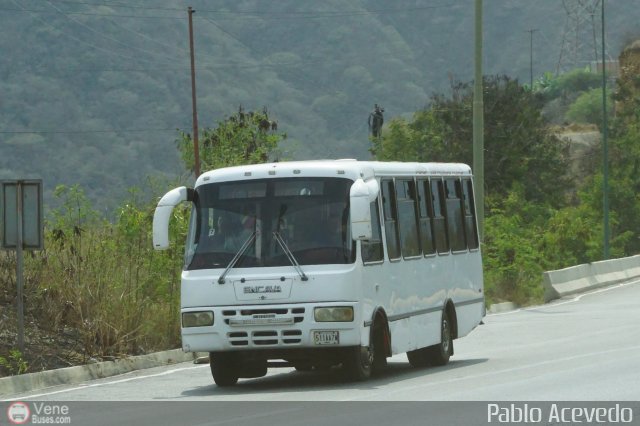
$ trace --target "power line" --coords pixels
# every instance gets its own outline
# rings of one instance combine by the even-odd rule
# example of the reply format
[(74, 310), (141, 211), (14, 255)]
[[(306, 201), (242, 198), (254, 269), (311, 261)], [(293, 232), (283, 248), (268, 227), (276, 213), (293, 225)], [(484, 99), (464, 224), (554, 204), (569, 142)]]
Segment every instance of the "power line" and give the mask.
[[(237, 17), (225, 18), (225, 20), (253, 20), (257, 19), (284, 20), (326, 19), (386, 14), (409, 13), (459, 6), (457, 4), (451, 3), (447, 4), (419, 7), (387, 9), (340, 11), (325, 11), (321, 12), (315, 11), (287, 12), (263, 11), (243, 11), (209, 10), (198, 9), (198, 13), (208, 13), (220, 15), (238, 15)], [(59, 12), (68, 15), (76, 15), (152, 19), (183, 19), (182, 16), (162, 16), (128, 15), (109, 13), (86, 12), (74, 11)], [(90, 6), (105, 6), (134, 8), (140, 10), (178, 12), (184, 12), (184, 9), (172, 8), (163, 8), (136, 6), (130, 6), (111, 4), (95, 4), (91, 3), (73, 2), (78, 4), (82, 4)], [(34, 13), (53, 14), (54, 12), (41, 9), (28, 9), (24, 8), (20, 9), (0, 8), (3, 11), (30, 12)]]
[(87, 2), (68, 0), (58, 0), (55, 2), (59, 3), (74, 4), (90, 6), (99, 6), (118, 7), (132, 9), (153, 10), (176, 11), (184, 12), (186, 8), (180, 8), (158, 7), (140, 6), (123, 3), (101, 2)]
[(190, 53), (186, 50), (180, 50), (177, 46), (173, 45), (159, 41), (152, 37), (146, 34), (134, 30), (121, 25), (115, 19), (110, 22), (114, 25), (119, 28), (134, 34), (146, 40), (164, 48), (168, 48), (185, 55), (187, 55)]
[(175, 127), (173, 128), (158, 128), (136, 129), (124, 129), (86, 130), (18, 130), (0, 131), (0, 134), (86, 134), (109, 133), (125, 133), (148, 132), (152, 132), (178, 131), (180, 127)]
[(456, 3), (445, 4), (419, 7), (397, 8), (378, 9), (366, 10), (336, 11), (291, 11), (287, 12), (267, 11), (234, 11), (212, 10), (198, 10), (202, 13), (210, 13), (234, 15), (259, 15), (251, 18), (255, 20), (258, 16), (263, 18), (273, 16), (271, 19), (299, 19), (322, 18), (345, 17), (365, 15), (373, 15), (389, 13), (390, 14), (397, 13), (416, 12), (458, 6)]
[[(93, 49), (104, 52), (108, 54), (117, 56), (131, 60), (137, 61), (138, 60), (142, 60), (148, 62), (152, 62), (147, 59), (142, 59), (134, 56), (124, 55), (116, 51), (91, 44), (80, 38), (74, 36), (68, 33), (65, 33), (65, 36), (84, 45), (91, 47)], [(55, 27), (48, 22), (34, 15), (31, 11), (24, 9), (21, 11), (26, 11), (30, 13), (34, 19), (40, 22), (46, 27), (56, 31), (60, 30)], [(11, 0), (16, 6), (21, 7), (15, 0)], [(50, 12), (53, 13), (58, 13), (56, 12)]]
[[(126, 15), (106, 13), (101, 13), (79, 12), (67, 11), (69, 12), (64, 12), (68, 15), (100, 16), (101, 17), (121, 17), (128, 18), (151, 19), (183, 19), (182, 17), (176, 16), (155, 16), (133, 15)], [(52, 15), (53, 14), (57, 14), (58, 12), (42, 9), (30, 9), (22, 8), (18, 9), (8, 8), (0, 8), (0, 11), (21, 12), (27, 12)]]
[[(350, 16), (354, 14), (368, 14), (399, 13), (420, 11), (457, 6), (457, 4), (451, 3), (446, 4), (401, 8), (393, 8), (366, 10), (328, 11), (295, 11), (281, 12), (270, 10), (260, 11), (256, 10), (252, 11), (240, 11), (218, 10), (196, 9), (201, 13), (211, 13), (231, 15), (251, 15), (298, 16), (308, 17), (311, 16), (324, 16), (328, 17), (339, 16)], [(145, 10), (173, 11), (184, 12), (187, 7), (178, 8), (146, 6), (133, 5), (124, 3), (100, 2), (86, 2), (70, 0), (57, 0), (57, 3), (75, 4), (89, 6), (100, 6), (117, 7), (130, 9)]]
[(95, 29), (88, 25), (69, 16), (63, 11), (53, 4), (48, 0), (44, 0), (47, 4), (59, 13), (66, 17), (70, 21), (105, 39), (115, 43), (119, 45), (145, 53), (152, 56), (161, 57), (166, 59), (164, 60), (175, 61), (177, 58), (170, 56), (154, 52), (144, 49), (129, 45), (128, 43), (121, 42), (121, 41), (109, 36), (102, 32)]
[(204, 17), (200, 18), (208, 22), (213, 25), (220, 31), (232, 39), (236, 41), (251, 52), (253, 53), (253, 49), (240, 39), (223, 28), (220, 25), (210, 18), (209, 18)]

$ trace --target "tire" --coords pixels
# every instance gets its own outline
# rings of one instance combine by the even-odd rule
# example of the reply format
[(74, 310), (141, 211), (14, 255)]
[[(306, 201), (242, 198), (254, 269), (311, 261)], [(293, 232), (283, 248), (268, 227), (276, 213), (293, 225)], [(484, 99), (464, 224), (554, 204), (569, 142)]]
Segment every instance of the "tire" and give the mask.
[(211, 371), (215, 384), (220, 387), (226, 387), (235, 385), (237, 382), (239, 377), (238, 372), (238, 367), (237, 362), (232, 353), (210, 353), (210, 365)]
[(450, 318), (446, 311), (443, 311), (441, 323), (441, 341), (439, 344), (431, 346), (427, 348), (428, 356), (430, 364), (434, 366), (441, 366), (446, 365), (449, 361), (450, 357), (453, 353), (452, 326)]
[(266, 359), (262, 360), (254, 360), (249, 362), (245, 361), (245, 362), (241, 364), (237, 364), (237, 373), (238, 377), (245, 378), (255, 378), (264, 377), (267, 373), (268, 368)]
[(301, 363), (295, 363), (294, 366), (295, 370), (301, 372), (309, 372), (314, 370), (314, 368), (313, 364), (304, 362), (299, 362)]
[(373, 359), (373, 351), (366, 347), (357, 346), (349, 349), (343, 363), (343, 369), (348, 379), (355, 381), (363, 381), (371, 378)]
[(407, 355), (409, 362), (413, 367), (420, 368), (428, 366), (439, 366), (446, 365), (449, 361), (450, 357), (453, 353), (452, 328), (451, 322), (446, 311), (443, 311), (441, 319), (441, 328), (440, 326), (441, 336), (440, 343), (435, 345), (407, 352)]
[(372, 344), (373, 349), (372, 372), (374, 374), (380, 374), (387, 366), (386, 347), (387, 343), (385, 338), (386, 332), (384, 325), (377, 321), (373, 329)]
[(411, 366), (417, 368), (422, 368), (426, 367), (430, 365), (428, 348), (422, 348), (407, 352), (407, 357)]

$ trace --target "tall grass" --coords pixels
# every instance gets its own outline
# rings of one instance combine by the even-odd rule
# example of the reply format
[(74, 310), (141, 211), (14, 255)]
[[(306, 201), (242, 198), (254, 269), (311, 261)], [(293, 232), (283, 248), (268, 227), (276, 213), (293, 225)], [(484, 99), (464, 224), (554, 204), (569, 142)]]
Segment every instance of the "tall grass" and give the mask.
[[(178, 347), (180, 343), (179, 326), (179, 283), (188, 211), (186, 206), (176, 209), (171, 229), (172, 249), (162, 252), (152, 250), (151, 229), (155, 200), (145, 201), (141, 191), (131, 189), (129, 198), (118, 210), (114, 220), (106, 220), (89, 204), (80, 187), (63, 187), (56, 188), (55, 195), (61, 200), (61, 207), (49, 213), (45, 226), (45, 249), (25, 256), (25, 306), (29, 315), (34, 318), (38, 326), (49, 333), (72, 336), (78, 344), (78, 351), (84, 358), (97, 357), (115, 357), (125, 354), (137, 354), (151, 351)], [(0, 292), (11, 294), (15, 292), (11, 269), (16, 270), (14, 260), (6, 252), (0, 266)]]

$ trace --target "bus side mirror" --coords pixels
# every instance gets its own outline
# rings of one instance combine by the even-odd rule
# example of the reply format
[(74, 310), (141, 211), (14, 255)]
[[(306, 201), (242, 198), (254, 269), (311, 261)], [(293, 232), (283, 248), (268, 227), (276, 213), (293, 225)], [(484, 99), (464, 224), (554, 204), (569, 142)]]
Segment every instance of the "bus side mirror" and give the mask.
[(350, 205), (351, 231), (353, 240), (370, 240), (372, 236), (371, 216), (370, 203), (377, 198), (379, 190), (377, 182), (374, 178), (365, 183), (362, 179), (357, 179), (351, 187), (350, 192)]
[(193, 199), (193, 190), (183, 186), (170, 191), (163, 196), (159, 202), (155, 210), (153, 220), (153, 245), (155, 250), (163, 250), (169, 248), (169, 223), (172, 212), (175, 206), (184, 201), (189, 201)]

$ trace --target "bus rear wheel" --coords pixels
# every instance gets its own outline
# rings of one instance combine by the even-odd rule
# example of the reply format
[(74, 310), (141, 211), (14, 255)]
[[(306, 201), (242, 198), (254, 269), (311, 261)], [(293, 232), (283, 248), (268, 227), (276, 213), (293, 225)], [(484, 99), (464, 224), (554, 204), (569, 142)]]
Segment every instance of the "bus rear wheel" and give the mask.
[(449, 316), (445, 310), (442, 314), (440, 332), (441, 330), (441, 340), (439, 344), (407, 352), (407, 356), (410, 364), (414, 367), (420, 368), (425, 367), (430, 365), (435, 366), (441, 366), (447, 364), (453, 352), (452, 330)]
[(438, 366), (446, 365), (449, 361), (450, 358), (453, 353), (452, 326), (450, 318), (446, 311), (444, 311), (442, 316), (441, 325), (441, 343), (425, 348), (427, 349), (429, 361), (431, 365)]
[(238, 381), (239, 375), (237, 359), (232, 356), (232, 353), (212, 353), (209, 354), (211, 359), (210, 366), (212, 375), (215, 383), (221, 387), (226, 387), (235, 385)]

